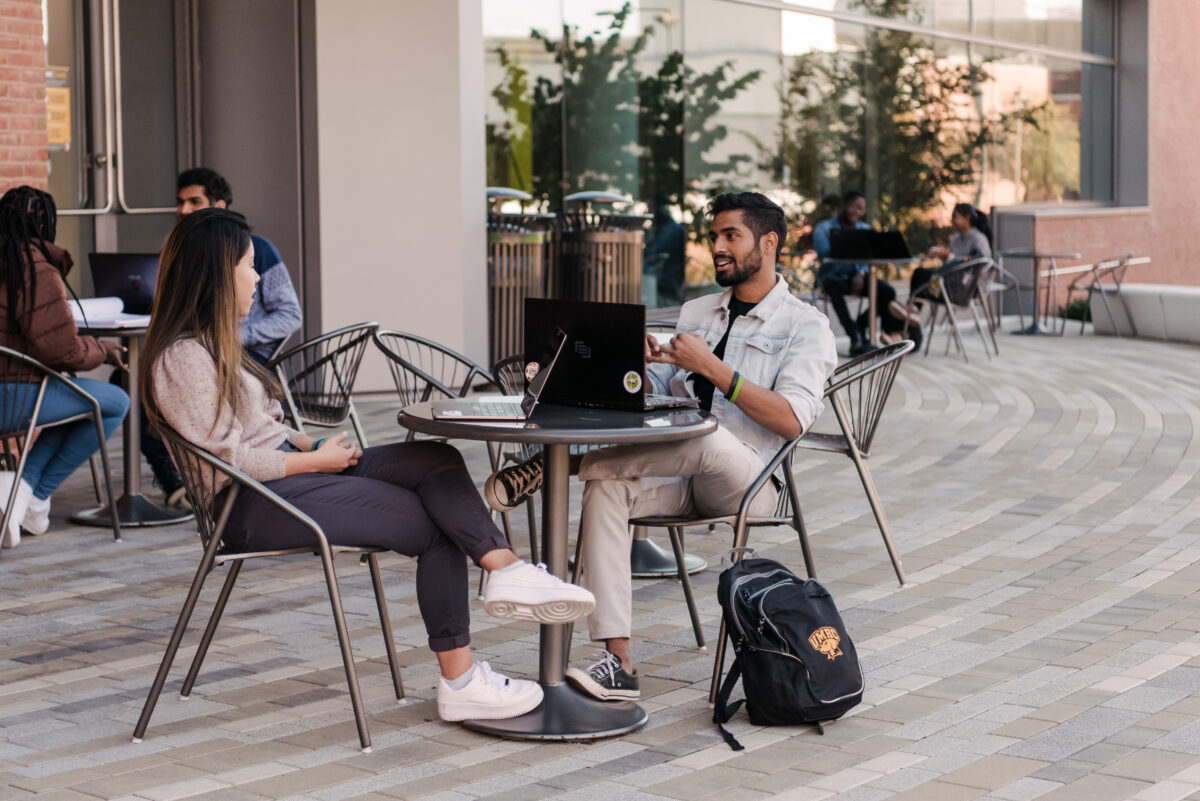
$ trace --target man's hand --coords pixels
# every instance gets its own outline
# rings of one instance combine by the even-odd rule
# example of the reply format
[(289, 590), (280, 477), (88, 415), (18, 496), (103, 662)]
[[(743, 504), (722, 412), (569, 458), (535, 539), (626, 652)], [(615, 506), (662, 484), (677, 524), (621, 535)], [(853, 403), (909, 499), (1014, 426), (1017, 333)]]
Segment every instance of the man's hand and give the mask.
[(646, 338), (645, 361), (650, 362), (661, 361), (662, 349), (658, 337), (653, 333), (647, 333)]
[(315, 467), (317, 472), (333, 474), (340, 473), (349, 467), (356, 465), (362, 454), (362, 450), (351, 444), (345, 442), (349, 433), (343, 432), (335, 436), (328, 438), (315, 453), (317, 457)]
[(660, 346), (660, 355), (650, 357), (651, 361), (675, 365), (686, 371), (704, 376), (712, 381), (719, 371), (726, 366), (712, 352), (703, 338), (698, 334), (691, 331), (673, 336), (668, 344)]

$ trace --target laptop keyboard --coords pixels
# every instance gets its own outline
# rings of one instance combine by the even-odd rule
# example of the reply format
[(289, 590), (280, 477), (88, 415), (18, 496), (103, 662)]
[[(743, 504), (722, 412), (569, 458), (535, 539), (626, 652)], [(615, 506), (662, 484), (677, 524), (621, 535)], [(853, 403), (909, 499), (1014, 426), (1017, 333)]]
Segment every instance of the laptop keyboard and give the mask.
[(463, 417), (516, 417), (525, 418), (520, 401), (508, 402), (491, 401), (487, 402), (475, 402), (462, 405)]
[(698, 400), (691, 398), (685, 398), (676, 396), (659, 394), (647, 394), (644, 398), (644, 409), (679, 407), (694, 406), (698, 405)]

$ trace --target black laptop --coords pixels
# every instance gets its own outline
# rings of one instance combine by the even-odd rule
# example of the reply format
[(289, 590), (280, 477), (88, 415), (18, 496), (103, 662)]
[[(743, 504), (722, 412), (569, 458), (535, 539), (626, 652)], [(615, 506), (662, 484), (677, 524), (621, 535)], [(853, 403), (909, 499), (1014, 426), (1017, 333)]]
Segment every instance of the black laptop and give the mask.
[[(541, 394), (542, 403), (632, 411), (643, 411), (698, 405), (695, 399), (649, 393), (645, 376), (645, 355), (646, 314), (644, 305), (526, 298), (525, 303), (525, 343), (544, 342), (553, 331), (561, 329), (567, 333), (567, 341), (559, 359)], [(527, 360), (533, 355), (527, 352)]]
[(89, 257), (95, 297), (118, 297), (124, 302), (123, 312), (127, 314), (143, 315), (150, 314), (159, 263), (159, 254), (99, 253), (90, 253)]
[(432, 414), (435, 419), (450, 419), (464, 421), (517, 422), (529, 419), (540, 401), (545, 386), (561, 356), (568, 335), (562, 330), (556, 329), (548, 336), (542, 355), (534, 360), (527, 360), (525, 372), (526, 378), (526, 387), (523, 398), (519, 401), (511, 396), (486, 396), (454, 401), (437, 401), (432, 404)]
[(836, 228), (831, 231), (830, 240), (830, 256), (835, 259), (842, 260), (858, 259), (884, 261), (890, 259), (910, 259), (911, 255), (903, 236), (900, 232), (894, 230), (884, 231), (876, 231), (872, 229), (848, 229)]

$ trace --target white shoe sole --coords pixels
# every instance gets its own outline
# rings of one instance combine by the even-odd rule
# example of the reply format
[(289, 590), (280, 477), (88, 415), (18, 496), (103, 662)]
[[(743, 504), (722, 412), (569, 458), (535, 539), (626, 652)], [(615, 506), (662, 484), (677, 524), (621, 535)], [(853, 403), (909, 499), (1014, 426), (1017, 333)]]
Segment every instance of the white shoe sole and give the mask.
[(512, 598), (489, 598), (485, 596), (484, 607), (487, 614), (498, 618), (536, 622), (544, 624), (558, 624), (570, 622), (588, 615), (595, 609), (595, 600), (570, 600), (562, 599), (533, 603)]
[(596, 682), (585, 672), (575, 667), (567, 668), (565, 675), (566, 680), (578, 689), (599, 700), (637, 700), (640, 696), (640, 689), (620, 690), (606, 688)]
[(538, 686), (538, 692), (517, 703), (501, 708), (476, 702), (438, 702), (438, 714), (441, 719), (448, 722), (456, 722), (464, 720), (498, 720), (514, 718), (528, 713), (541, 704), (544, 694)]

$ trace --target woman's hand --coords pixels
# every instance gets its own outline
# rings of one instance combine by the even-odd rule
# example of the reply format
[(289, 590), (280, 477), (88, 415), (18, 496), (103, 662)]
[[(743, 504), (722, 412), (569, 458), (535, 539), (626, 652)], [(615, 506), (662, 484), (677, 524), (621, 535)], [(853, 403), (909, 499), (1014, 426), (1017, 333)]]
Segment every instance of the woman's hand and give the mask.
[(126, 348), (111, 340), (100, 340), (101, 345), (105, 351), (105, 363), (125, 372), (128, 372), (128, 368), (124, 361), (124, 354), (128, 351)]
[(937, 259), (946, 260), (950, 255), (947, 247), (943, 246), (935, 246), (929, 249), (929, 256)]
[(349, 467), (356, 465), (362, 454), (362, 450), (350, 443), (346, 443), (348, 432), (342, 432), (336, 436), (326, 439), (317, 450), (312, 452), (314, 472), (334, 474), (342, 472)]

